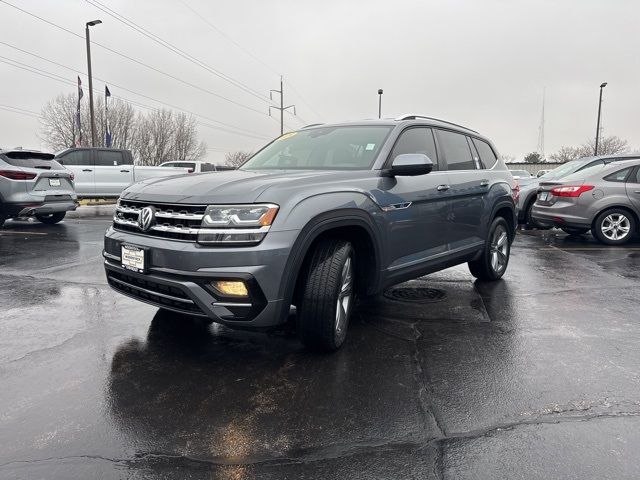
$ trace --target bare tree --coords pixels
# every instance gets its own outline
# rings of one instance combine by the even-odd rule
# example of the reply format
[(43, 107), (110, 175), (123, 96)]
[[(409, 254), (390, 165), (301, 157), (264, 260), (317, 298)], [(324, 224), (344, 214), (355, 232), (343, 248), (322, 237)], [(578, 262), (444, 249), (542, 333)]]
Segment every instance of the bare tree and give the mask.
[[(551, 155), (550, 159), (556, 162), (564, 163), (579, 158), (593, 156), (595, 148), (595, 138), (577, 147), (569, 147), (565, 146), (561, 147), (559, 151)], [(603, 137), (599, 140), (598, 151), (598, 155), (610, 155), (626, 153), (630, 150), (627, 141), (616, 136)]]
[[(77, 103), (77, 98), (75, 94), (60, 94), (43, 107), (42, 112), (40, 139), (55, 151), (74, 146), (76, 130), (75, 119)], [(135, 117), (135, 112), (132, 106), (118, 99), (112, 99), (109, 103), (109, 109), (108, 113), (110, 129), (112, 134), (112, 147), (130, 149)], [(101, 97), (97, 97), (94, 102), (96, 125), (97, 146), (104, 146), (105, 136), (105, 121), (104, 102)], [(90, 120), (88, 102), (82, 101), (81, 108), (82, 146), (90, 146), (91, 142)]]
[(539, 163), (543, 162), (543, 159), (539, 152), (531, 152), (524, 157), (524, 162), (527, 163)]
[(196, 121), (194, 118), (183, 113), (175, 114), (174, 122), (172, 156), (172, 160), (181, 161), (197, 160), (203, 157), (206, 153), (206, 143), (198, 141), (197, 134)]
[(253, 155), (253, 152), (239, 151), (234, 152), (230, 152), (225, 154), (225, 160), (226, 164), (232, 166), (237, 167), (241, 165)]
[(514, 163), (515, 161), (515, 156), (506, 154), (502, 154), (498, 157), (505, 163)]

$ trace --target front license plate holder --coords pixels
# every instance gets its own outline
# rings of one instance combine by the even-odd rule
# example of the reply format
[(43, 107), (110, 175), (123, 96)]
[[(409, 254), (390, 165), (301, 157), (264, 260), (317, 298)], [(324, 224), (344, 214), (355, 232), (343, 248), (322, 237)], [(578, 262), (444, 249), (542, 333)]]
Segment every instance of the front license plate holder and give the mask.
[(148, 249), (146, 248), (128, 244), (121, 244), (121, 266), (125, 269), (138, 273), (147, 273), (148, 263)]

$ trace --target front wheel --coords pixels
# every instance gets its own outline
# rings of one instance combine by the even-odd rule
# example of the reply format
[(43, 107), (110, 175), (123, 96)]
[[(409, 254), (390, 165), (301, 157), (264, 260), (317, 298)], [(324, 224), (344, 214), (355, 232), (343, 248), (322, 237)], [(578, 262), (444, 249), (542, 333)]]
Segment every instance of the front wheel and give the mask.
[(509, 231), (507, 223), (505, 219), (497, 216), (491, 224), (485, 246), (479, 258), (468, 263), (471, 274), (480, 280), (493, 281), (499, 280), (504, 274), (507, 268), (510, 256), (510, 250)]
[(57, 224), (65, 218), (66, 212), (58, 212), (56, 213), (35, 215), (36, 219), (42, 223), (47, 224)]
[(628, 211), (621, 209), (612, 209), (604, 212), (597, 217), (594, 223), (594, 227), (592, 230), (593, 235), (602, 243), (610, 245), (621, 245), (627, 243), (632, 237), (636, 229), (636, 224), (635, 219)]
[(581, 235), (586, 233), (591, 229), (587, 228), (580, 228), (564, 227), (560, 229), (569, 235), (578, 236), (576, 235)]
[(344, 342), (353, 305), (354, 293), (355, 263), (355, 252), (350, 242), (344, 240), (328, 238), (319, 242), (313, 252), (304, 283), (302, 298), (298, 310), (298, 331), (303, 344), (316, 350), (329, 351), (337, 350)]

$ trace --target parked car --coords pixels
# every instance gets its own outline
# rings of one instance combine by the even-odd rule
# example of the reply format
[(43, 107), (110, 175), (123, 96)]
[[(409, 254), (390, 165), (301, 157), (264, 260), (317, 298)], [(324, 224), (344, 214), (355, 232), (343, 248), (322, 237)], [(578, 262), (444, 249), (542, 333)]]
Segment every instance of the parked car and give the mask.
[(65, 216), (67, 211), (75, 210), (77, 206), (77, 199), (73, 183), (73, 174), (60, 165), (55, 159), (53, 154), (31, 150), (16, 149), (12, 150), (0, 150), (0, 228), (4, 223), (6, 219), (21, 217), (34, 217), (45, 224), (54, 224), (60, 222)]
[(532, 216), (537, 222), (558, 227), (570, 234), (577, 235), (590, 231), (600, 242), (611, 245), (623, 244), (629, 241), (637, 231), (640, 214), (640, 159), (616, 161), (610, 164), (597, 163), (558, 180), (541, 182), (537, 199), (532, 210)]
[(542, 169), (538, 171), (536, 175), (537, 178), (541, 177), (546, 174), (552, 171), (552, 169)]
[(130, 151), (126, 150), (107, 148), (71, 148), (56, 154), (56, 160), (63, 165), (75, 175), (75, 186), (78, 197), (118, 197), (125, 188), (134, 183), (147, 179), (188, 173), (188, 168), (170, 168), (154, 166), (136, 166)]
[(524, 179), (533, 177), (533, 176), (529, 171), (525, 170), (510, 170), (515, 179)]
[(586, 157), (571, 161), (559, 166), (542, 176), (526, 184), (521, 186), (520, 194), (518, 204), (518, 222), (533, 228), (542, 228), (543, 226), (537, 223), (532, 217), (532, 208), (536, 200), (539, 186), (541, 181), (555, 181), (596, 164), (601, 164), (609, 163), (636, 158), (640, 158), (640, 155), (605, 155), (594, 157)]
[(516, 232), (515, 181), (489, 140), (477, 132), (448, 122), (412, 115), (395, 119), (316, 126), (283, 135), (263, 148), (237, 170), (144, 181), (127, 188), (119, 200), (112, 225), (105, 234), (104, 257), (108, 283), (118, 292), (165, 309), (201, 317), (236, 328), (269, 329), (285, 321), (292, 305), (296, 305), (299, 336), (306, 345), (325, 350), (338, 349), (345, 339), (355, 295), (374, 295), (395, 284), (468, 261), (472, 276), (492, 282), (501, 278), (507, 269), (511, 243)]
[(210, 163), (202, 161), (172, 161), (162, 163), (158, 166), (162, 167), (185, 168), (189, 169), (189, 173), (198, 173), (216, 171), (230, 170), (234, 170), (236, 167), (225, 165), (217, 165)]

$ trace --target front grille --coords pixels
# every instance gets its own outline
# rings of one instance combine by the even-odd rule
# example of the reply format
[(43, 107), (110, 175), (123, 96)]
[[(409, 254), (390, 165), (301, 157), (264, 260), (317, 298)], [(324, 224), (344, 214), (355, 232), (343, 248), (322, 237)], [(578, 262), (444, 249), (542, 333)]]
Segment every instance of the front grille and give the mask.
[[(114, 217), (114, 223), (113, 227), (117, 230), (158, 237), (189, 241), (196, 241), (206, 209), (206, 205), (190, 205), (143, 202), (120, 199)], [(138, 220), (141, 209), (149, 206), (155, 208), (155, 223), (148, 231), (144, 232), (138, 227)]]
[(203, 311), (187, 296), (183, 290), (175, 287), (162, 284), (148, 279), (144, 279), (121, 273), (110, 270), (107, 270), (107, 279), (110, 286), (116, 290), (149, 303), (195, 315), (205, 315)]

